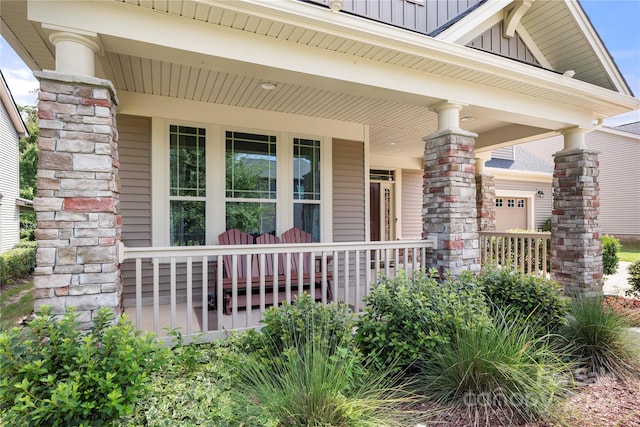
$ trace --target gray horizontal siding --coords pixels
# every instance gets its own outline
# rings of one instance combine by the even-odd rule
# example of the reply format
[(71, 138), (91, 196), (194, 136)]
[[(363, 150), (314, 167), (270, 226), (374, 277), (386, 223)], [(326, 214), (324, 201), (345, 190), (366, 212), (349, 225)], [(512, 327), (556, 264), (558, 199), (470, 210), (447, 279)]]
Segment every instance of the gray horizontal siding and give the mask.
[(419, 239), (422, 235), (422, 218), (423, 184), (423, 171), (403, 170), (402, 173), (402, 239)]
[(363, 219), (365, 215), (364, 161), (364, 146), (362, 142), (341, 140), (333, 140), (333, 241), (365, 241), (365, 225)]

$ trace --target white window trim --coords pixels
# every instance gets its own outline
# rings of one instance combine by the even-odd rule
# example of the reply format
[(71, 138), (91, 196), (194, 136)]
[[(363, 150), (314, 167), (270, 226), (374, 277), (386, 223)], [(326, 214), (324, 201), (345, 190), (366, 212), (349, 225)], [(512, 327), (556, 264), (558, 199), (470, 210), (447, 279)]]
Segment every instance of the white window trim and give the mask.
[(215, 201), (226, 201), (225, 179), (221, 175), (225, 169), (225, 131), (234, 131), (274, 135), (277, 139), (277, 170), (276, 175), (278, 186), (276, 201), (276, 234), (280, 235), (293, 226), (293, 137), (320, 140), (321, 170), (321, 239), (325, 242), (332, 241), (333, 230), (332, 203), (332, 138), (295, 132), (265, 130), (218, 124), (210, 124), (153, 117), (151, 127), (152, 132), (151, 155), (151, 234), (153, 247), (169, 247), (169, 156), (169, 125), (193, 126), (206, 129), (206, 158), (207, 162), (206, 183), (206, 245), (217, 245), (217, 236), (225, 230), (225, 203), (216, 203)]

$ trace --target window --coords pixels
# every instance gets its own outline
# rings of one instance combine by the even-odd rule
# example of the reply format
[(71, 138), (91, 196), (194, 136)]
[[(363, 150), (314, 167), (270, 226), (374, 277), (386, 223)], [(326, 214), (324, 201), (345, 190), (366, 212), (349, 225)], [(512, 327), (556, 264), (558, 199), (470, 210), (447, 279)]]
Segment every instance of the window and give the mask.
[(524, 199), (518, 199), (517, 203), (517, 207), (519, 208), (523, 208), (525, 207), (525, 203)]
[(496, 207), (503, 207), (503, 199), (501, 198), (497, 198), (496, 201)]
[(515, 206), (515, 200), (513, 199), (507, 199), (507, 207), (510, 208), (514, 208)]
[(310, 139), (294, 138), (293, 143), (293, 165), (294, 169), (293, 174), (294, 226), (299, 228), (311, 234), (314, 242), (320, 241), (320, 202), (321, 198), (320, 183), (320, 141)]
[(169, 242), (171, 246), (201, 245), (205, 244), (206, 230), (205, 212), (206, 208), (206, 132), (203, 128), (170, 125), (169, 165), (170, 169), (169, 207), (170, 217), (170, 237)]
[(225, 136), (226, 151), (225, 160), (226, 178), (225, 176), (226, 198), (225, 217), (226, 229), (236, 228), (248, 233), (256, 235), (267, 233), (275, 234), (276, 226), (276, 204), (277, 186), (276, 175), (277, 167), (276, 144), (276, 137), (271, 135), (265, 135), (242, 132), (226, 131)]

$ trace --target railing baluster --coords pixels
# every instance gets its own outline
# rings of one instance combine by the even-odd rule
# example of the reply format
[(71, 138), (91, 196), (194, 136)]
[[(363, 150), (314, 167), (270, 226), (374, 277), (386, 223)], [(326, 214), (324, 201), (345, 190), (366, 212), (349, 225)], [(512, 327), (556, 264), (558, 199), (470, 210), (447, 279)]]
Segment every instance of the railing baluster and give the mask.
[(224, 297), (223, 282), (223, 256), (217, 256), (217, 271), (216, 269), (217, 277), (217, 315), (217, 330), (223, 330), (223, 312), (224, 308), (223, 306), (225, 295)]
[(541, 241), (541, 239), (534, 239), (535, 247), (535, 256), (534, 269), (535, 275), (537, 278), (540, 274), (539, 264), (540, 260), (540, 250), (539, 245)]
[[(272, 295), (276, 295), (279, 291), (279, 261), (280, 257), (279, 254), (276, 257), (274, 254), (273, 264), (272, 287)], [(278, 306), (278, 299), (280, 298), (275, 298), (272, 303), (273, 306), (276, 307)], [(284, 272), (287, 274), (289, 273)]]
[(186, 318), (187, 324), (187, 334), (191, 334), (193, 332), (192, 327), (192, 322), (193, 304), (192, 297), (193, 299), (192, 278), (192, 258), (187, 256), (187, 310), (186, 314), (187, 314)]
[(354, 312), (357, 313), (360, 311), (360, 302), (361, 296), (360, 287), (361, 283), (360, 272), (360, 265), (361, 257), (360, 259), (361, 251), (356, 249), (355, 254), (355, 291)]
[[(312, 275), (310, 279), (310, 287), (315, 287), (315, 254), (310, 254), (311, 262), (310, 260), (311, 265), (309, 268)], [(304, 271), (299, 268), (297, 280), (298, 286), (298, 296), (303, 292), (304, 284)], [(304, 253), (299, 251), (298, 256), (298, 266), (302, 266), (304, 261)], [(315, 289), (311, 289), (312, 295), (315, 295)]]
[(365, 253), (365, 296), (368, 296), (370, 292), (371, 284), (371, 250), (366, 248)]
[(170, 328), (175, 330), (176, 324), (176, 267), (175, 258), (171, 256), (170, 263)]
[[(266, 307), (265, 298), (266, 290), (265, 292), (266, 284), (265, 274), (266, 262), (266, 254), (261, 252), (259, 257), (260, 287), (260, 316), (264, 312)], [(270, 255), (273, 256), (275, 255)]]
[(338, 291), (339, 293), (338, 286), (339, 282), (338, 277), (338, 253), (337, 251), (333, 251), (332, 255), (333, 271), (333, 275), (332, 292), (333, 300), (336, 304), (338, 301)]
[(390, 271), (390, 258), (389, 249), (384, 249), (384, 268), (385, 276), (388, 277), (389, 277)]
[(135, 263), (136, 267), (136, 327), (140, 329), (142, 326), (142, 258), (137, 258)]
[(238, 268), (238, 255), (233, 254), (232, 257), (232, 328), (237, 328), (237, 311), (238, 289), (238, 274), (237, 270)]
[(349, 251), (345, 251), (344, 254), (344, 303), (348, 305), (350, 300), (349, 296), (349, 267), (350, 269), (349, 260)]
[[(291, 302), (291, 272), (292, 268), (291, 267), (292, 263), (291, 256), (292, 256), (291, 252), (286, 252), (286, 260), (285, 262), (286, 268), (285, 297), (286, 301)], [(278, 299), (276, 293), (274, 296), (274, 306)], [(300, 271), (301, 269), (302, 269), (302, 265), (298, 265)], [(301, 274), (299, 270), (297, 274)]]
[(153, 324), (154, 332), (157, 336), (159, 333), (159, 314), (160, 310), (159, 305), (159, 259), (154, 257), (153, 262)]
[[(208, 327), (209, 297), (208, 268), (208, 257), (203, 255), (201, 267), (202, 271), (202, 305), (201, 309), (202, 321), (202, 332), (208, 332)], [(216, 287), (214, 281), (213, 293), (217, 295), (217, 299), (221, 300), (222, 295), (217, 293)]]
[(245, 304), (246, 326), (251, 326), (252, 302), (252, 264), (253, 258), (251, 254), (247, 254), (245, 258), (246, 264), (246, 283), (245, 296), (246, 302)]

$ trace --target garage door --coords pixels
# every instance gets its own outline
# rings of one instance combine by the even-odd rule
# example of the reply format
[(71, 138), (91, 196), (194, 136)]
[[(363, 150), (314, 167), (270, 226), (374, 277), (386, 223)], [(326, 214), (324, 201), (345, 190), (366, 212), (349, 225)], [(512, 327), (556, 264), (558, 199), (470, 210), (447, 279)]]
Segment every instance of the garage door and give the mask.
[(502, 232), (514, 229), (527, 229), (527, 199), (523, 198), (510, 198), (496, 197), (496, 231), (500, 231)]

